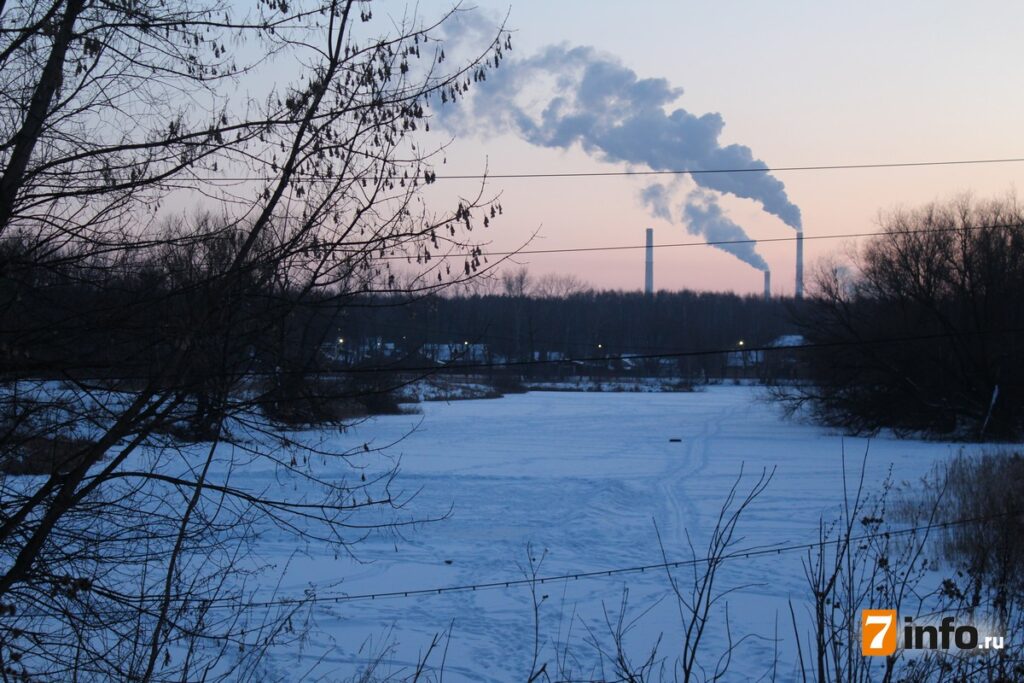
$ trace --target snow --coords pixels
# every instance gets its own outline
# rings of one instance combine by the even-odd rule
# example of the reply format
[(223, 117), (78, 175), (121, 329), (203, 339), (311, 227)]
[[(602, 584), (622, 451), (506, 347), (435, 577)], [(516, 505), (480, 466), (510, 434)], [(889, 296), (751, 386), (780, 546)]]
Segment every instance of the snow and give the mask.
[[(741, 547), (811, 542), (817, 538), (819, 519), (836, 515), (843, 492), (842, 453), (846, 454), (847, 475), (855, 480), (869, 440), (841, 436), (812, 425), (784, 420), (756, 386), (714, 386), (697, 393), (602, 393), (534, 392), (497, 399), (422, 403), (422, 414), (370, 419), (344, 434), (325, 437), (324, 446), (342, 449), (398, 443), (387, 452), (401, 460), (395, 488), (415, 495), (400, 515), (443, 520), (370, 537), (354, 547), (357, 560), (320, 546), (295, 547), (282, 533), (269, 528), (260, 541), (260, 557), (286, 568), (278, 598), (313, 588), (321, 598), (523, 579), (530, 544), (543, 576), (661, 563), (655, 524), (670, 560), (688, 560), (687, 533), (700, 551), (729, 489), (742, 469), (748, 487), (762, 470), (775, 468), (774, 479), (740, 524)], [(377, 653), (383, 659), (377, 673), (410, 672), (434, 635), (453, 625), (445, 661), (445, 681), (524, 681), (529, 672), (533, 643), (533, 610), (529, 586), (320, 604), (311, 607), (311, 635), (301, 651), (275, 651), (267, 676), (309, 669), (326, 680), (348, 677)], [(581, 676), (600, 676), (587, 628), (608, 645), (604, 608), (614, 617), (627, 587), (629, 616), (641, 617), (628, 639), (640, 660), (661, 633), (665, 634), (661, 652), (670, 666), (678, 655), (679, 616), (663, 571), (547, 583), (537, 589), (548, 596), (540, 607), (541, 660), (553, 658), (555, 642), (570, 641)], [(781, 680), (793, 673), (794, 657), (787, 601), (802, 605), (808, 595), (798, 552), (727, 561), (719, 587), (739, 589), (727, 598), (734, 637), (750, 632), (762, 637), (743, 642), (732, 665), (731, 680), (756, 679), (772, 666), (775, 620), (779, 622)], [(960, 445), (881, 438), (871, 439), (866, 463), (868, 491), (877, 490), (890, 471), (895, 482), (919, 479), (938, 460), (953, 456)], [(720, 612), (704, 646), (711, 666), (724, 646), (724, 613)], [(257, 487), (272, 476), (267, 471), (240, 471), (237, 482)]]

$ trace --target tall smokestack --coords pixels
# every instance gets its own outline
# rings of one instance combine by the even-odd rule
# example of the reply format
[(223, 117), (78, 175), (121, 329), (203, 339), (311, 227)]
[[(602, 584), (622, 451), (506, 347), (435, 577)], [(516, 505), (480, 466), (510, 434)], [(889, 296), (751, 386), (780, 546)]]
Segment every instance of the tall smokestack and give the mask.
[(645, 275), (645, 295), (653, 295), (654, 290), (653, 269), (653, 229), (649, 227), (646, 231), (646, 252)]
[(796, 237), (796, 274), (795, 295), (797, 299), (802, 299), (803, 295), (803, 232), (798, 230)]
[(771, 300), (771, 274), (769, 270), (764, 270), (764, 297), (766, 301)]

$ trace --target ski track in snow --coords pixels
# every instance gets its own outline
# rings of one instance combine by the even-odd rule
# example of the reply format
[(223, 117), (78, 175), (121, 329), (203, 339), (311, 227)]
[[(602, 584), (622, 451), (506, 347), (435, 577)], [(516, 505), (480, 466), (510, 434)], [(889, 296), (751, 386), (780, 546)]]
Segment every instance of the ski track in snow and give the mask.
[[(269, 530), (261, 541), (260, 557), (288, 566), (281, 593), (294, 596), (313, 584), (320, 595), (354, 594), (522, 579), (528, 542), (543, 559), (541, 576), (661, 562), (654, 524), (658, 525), (670, 560), (688, 560), (687, 531), (700, 553), (726, 493), (743, 467), (742, 493), (765, 468), (778, 467), (774, 480), (740, 523), (740, 548), (769, 543), (803, 543), (815, 540), (819, 518), (831, 519), (838, 512), (842, 494), (841, 454), (845, 448), (848, 480), (854, 487), (868, 440), (842, 437), (811, 425), (784, 421), (756, 387), (719, 386), (695, 393), (532, 393), (493, 400), (423, 403), (422, 425), (394, 449), (403, 456), (396, 490), (419, 491), (407, 511), (423, 518), (452, 511), (446, 520), (371, 538), (355, 547), (360, 563), (326, 548), (296, 548), (279, 532)], [(329, 680), (350, 675), (369, 656), (359, 648), (368, 640), (393, 639), (383, 671), (410, 670), (433, 636), (455, 623), (445, 669), (445, 681), (523, 681), (528, 673), (533, 641), (532, 603), (528, 586), (460, 593), (321, 604), (313, 607), (310, 638), (303, 652), (275, 652), (271, 662), (276, 671), (301, 671), (323, 656), (315, 671)], [(584, 641), (585, 623), (604, 635), (603, 608), (614, 614), (626, 586), (633, 616), (654, 605), (629, 638), (639, 658), (662, 632), (662, 653), (674, 662), (680, 618), (663, 571), (538, 585), (543, 594), (541, 636), (546, 658), (571, 625), (576, 655), (598, 661)], [(791, 637), (787, 600), (802, 604), (805, 591), (800, 552), (725, 563), (720, 588), (744, 586), (728, 599), (734, 637), (751, 632), (764, 637), (747, 641), (733, 663), (733, 680), (757, 678), (771, 665), (773, 628), (778, 614), (780, 638)], [(895, 481), (917, 479), (937, 460), (953, 455), (958, 445), (877, 438), (871, 441), (866, 480), (868, 491), (876, 490), (892, 464)], [(379, 417), (327, 442), (345, 450), (367, 441), (376, 446), (398, 438), (420, 422), (420, 416)], [(707, 636), (707, 659), (713, 664), (725, 639), (720, 616)], [(782, 680), (792, 671), (792, 655), (783, 644), (779, 672)], [(267, 471), (251, 473), (253, 487), (270, 478)], [(683, 583), (690, 568), (676, 570)], [(578, 673), (593, 676), (601, 673), (582, 668)]]

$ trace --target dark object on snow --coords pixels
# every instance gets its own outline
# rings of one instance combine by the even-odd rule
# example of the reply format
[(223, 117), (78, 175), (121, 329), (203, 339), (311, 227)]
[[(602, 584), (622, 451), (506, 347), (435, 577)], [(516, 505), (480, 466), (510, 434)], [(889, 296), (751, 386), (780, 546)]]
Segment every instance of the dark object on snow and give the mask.
[(682, 439), (680, 438), (671, 438), (669, 439), (670, 443), (681, 443)]

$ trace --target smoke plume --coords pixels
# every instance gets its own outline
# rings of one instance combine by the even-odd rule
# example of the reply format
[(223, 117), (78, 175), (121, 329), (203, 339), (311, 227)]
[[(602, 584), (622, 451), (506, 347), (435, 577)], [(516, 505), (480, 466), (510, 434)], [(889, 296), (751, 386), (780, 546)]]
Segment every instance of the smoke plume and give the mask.
[[(726, 252), (757, 269), (768, 270), (768, 265), (756, 251), (756, 246), (753, 242), (729, 243), (751, 239), (742, 228), (725, 216), (718, 202), (718, 193), (697, 188), (690, 192), (681, 206), (680, 212), (683, 224), (689, 233), (703, 238), (713, 246)], [(675, 223), (671, 207), (673, 190), (669, 186), (655, 183), (648, 186), (640, 192), (641, 203), (656, 217)]]
[(663, 219), (669, 222), (674, 222), (670, 207), (670, 190), (667, 186), (659, 184), (653, 184), (641, 190), (640, 197), (643, 204), (655, 217)]
[[(712, 245), (735, 256), (753, 267), (763, 271), (769, 270), (769, 266), (756, 251), (755, 244), (751, 242), (736, 243), (737, 241), (750, 239), (742, 228), (724, 215), (713, 194), (696, 189), (688, 197), (682, 209), (686, 227), (690, 233), (704, 237), (709, 242), (718, 242), (720, 243)], [(720, 242), (732, 242), (724, 244)]]
[[(482, 125), (494, 132), (513, 131), (534, 145), (566, 149), (577, 143), (588, 153), (604, 161), (643, 165), (653, 170), (706, 169), (754, 169), (767, 167), (747, 146), (719, 143), (725, 120), (717, 112), (697, 116), (682, 108), (669, 108), (684, 92), (661, 78), (642, 78), (612, 57), (602, 55), (590, 47), (550, 46), (530, 58), (509, 60), (489, 75), (474, 97), (462, 107), (441, 108), (442, 125), (454, 131)], [(767, 172), (693, 174), (693, 182), (701, 189), (755, 201), (792, 228), (801, 229), (800, 209), (789, 200), (783, 183)], [(702, 192), (686, 205), (683, 212), (689, 230), (715, 241), (728, 233), (734, 239), (746, 239), (744, 230), (724, 216), (712, 193)], [(672, 220), (668, 188), (656, 184), (643, 190), (642, 199), (655, 215)], [(752, 245), (725, 249), (757, 268), (766, 268)], [(550, 89), (540, 89), (545, 80), (552, 81)]]

